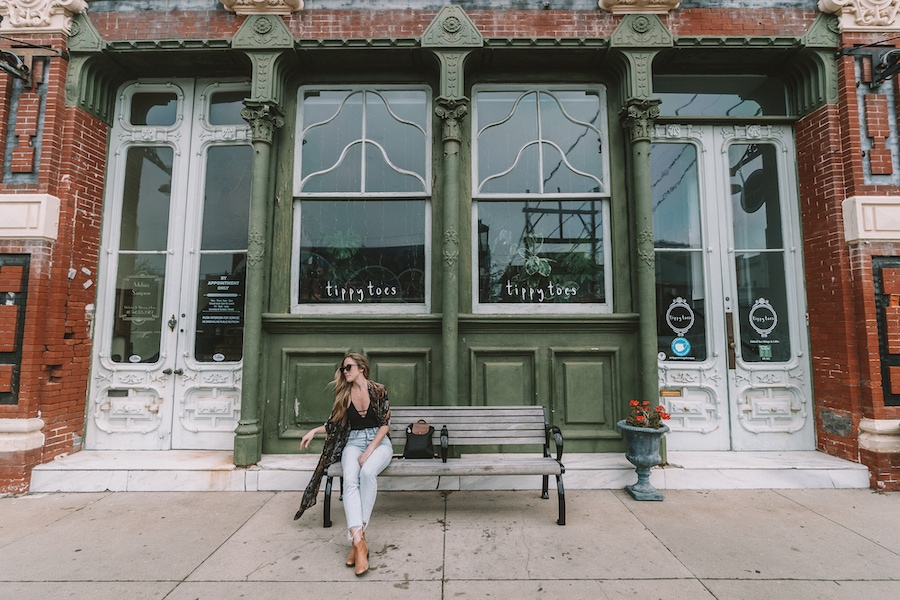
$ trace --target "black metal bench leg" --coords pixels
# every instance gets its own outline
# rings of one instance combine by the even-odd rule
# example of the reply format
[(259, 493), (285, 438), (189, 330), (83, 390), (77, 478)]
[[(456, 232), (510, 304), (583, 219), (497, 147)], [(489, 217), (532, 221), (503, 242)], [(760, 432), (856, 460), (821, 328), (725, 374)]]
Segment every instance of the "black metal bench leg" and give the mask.
[(331, 516), (330, 518), (331, 506), (332, 477), (326, 477), (325, 494), (323, 512), (323, 527), (328, 528), (332, 526)]
[(559, 517), (557, 521), (558, 525), (562, 526), (566, 524), (565, 495), (562, 478), (561, 474), (556, 476), (557, 484), (557, 488), (559, 503)]
[(549, 475), (542, 475), (542, 492), (541, 499), (549, 499), (548, 487), (549, 483)]

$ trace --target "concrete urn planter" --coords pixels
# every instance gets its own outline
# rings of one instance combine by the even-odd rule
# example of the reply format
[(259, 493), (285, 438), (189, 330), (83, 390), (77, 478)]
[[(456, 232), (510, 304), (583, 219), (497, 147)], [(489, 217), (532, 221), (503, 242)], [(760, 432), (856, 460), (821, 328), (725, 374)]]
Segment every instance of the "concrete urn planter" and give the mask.
[(667, 425), (661, 425), (658, 429), (630, 426), (625, 420), (621, 420), (617, 422), (618, 428), (623, 432), (627, 444), (626, 457), (635, 467), (638, 478), (637, 482), (625, 488), (635, 500), (646, 501), (660, 501), (664, 499), (663, 494), (649, 482), (650, 470), (653, 466), (660, 464), (661, 460), (659, 450), (661, 437), (670, 430)]

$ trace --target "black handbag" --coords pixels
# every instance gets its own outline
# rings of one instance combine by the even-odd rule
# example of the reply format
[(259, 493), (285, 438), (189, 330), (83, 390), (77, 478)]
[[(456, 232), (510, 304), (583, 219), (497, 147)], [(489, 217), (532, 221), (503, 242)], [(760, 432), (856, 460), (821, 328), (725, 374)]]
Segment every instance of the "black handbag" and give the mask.
[(406, 431), (406, 439), (403, 454), (403, 458), (410, 459), (429, 459), (434, 458), (435, 454), (432, 440), (435, 429), (423, 419), (419, 419), (418, 421), (407, 426)]

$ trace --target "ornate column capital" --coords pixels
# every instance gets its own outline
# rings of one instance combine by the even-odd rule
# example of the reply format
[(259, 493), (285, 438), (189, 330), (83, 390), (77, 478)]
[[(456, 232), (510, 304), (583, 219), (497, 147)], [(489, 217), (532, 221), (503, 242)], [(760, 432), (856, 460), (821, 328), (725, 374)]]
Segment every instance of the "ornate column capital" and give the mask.
[(283, 15), (287, 15), (304, 9), (304, 0), (219, 0), (225, 9), (238, 15), (270, 14)]
[(436, 99), (436, 106), (434, 110), (437, 117), (441, 119), (443, 125), (442, 130), (442, 140), (453, 139), (460, 140), (460, 120), (468, 113), (469, 107), (469, 101), (466, 97), (458, 98), (450, 98), (442, 96)]
[(0, 0), (0, 16), (3, 20), (0, 24), (0, 33), (32, 33), (59, 33), (70, 34), (73, 16), (87, 10), (87, 2), (83, 0)]
[(630, 99), (619, 114), (625, 128), (630, 130), (632, 142), (643, 140), (647, 141), (651, 140), (652, 128), (655, 120), (660, 114), (659, 106), (661, 102), (659, 99)]
[(677, 8), (680, 4), (681, 0), (598, 0), (598, 7), (614, 14), (665, 14)]
[(900, 10), (900, 0), (818, 0), (818, 9), (825, 13), (834, 14), (838, 17), (841, 31), (894, 32), (900, 31), (900, 20), (897, 15)]
[(274, 103), (268, 102), (263, 102), (245, 101), (245, 106), (241, 111), (242, 118), (248, 122), (251, 128), (253, 142), (263, 142), (271, 145), (274, 138), (274, 131), (284, 125), (284, 118), (280, 110)]

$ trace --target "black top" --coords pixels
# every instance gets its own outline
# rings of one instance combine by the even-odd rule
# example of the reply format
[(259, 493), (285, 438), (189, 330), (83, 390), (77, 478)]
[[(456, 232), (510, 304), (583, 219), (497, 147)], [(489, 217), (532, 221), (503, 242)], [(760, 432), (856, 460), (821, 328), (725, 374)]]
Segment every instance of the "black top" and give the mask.
[(353, 404), (351, 403), (348, 409), (348, 417), (351, 430), (358, 430), (370, 428), (378, 428), (378, 423), (371, 409), (371, 403), (370, 406), (370, 410), (367, 410), (365, 416), (361, 415)]

